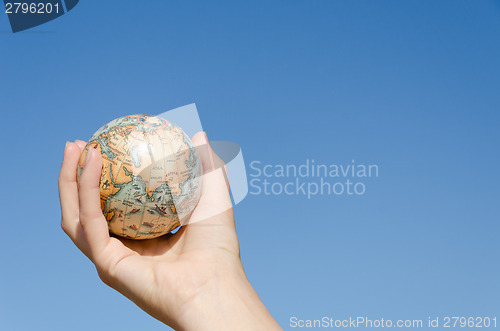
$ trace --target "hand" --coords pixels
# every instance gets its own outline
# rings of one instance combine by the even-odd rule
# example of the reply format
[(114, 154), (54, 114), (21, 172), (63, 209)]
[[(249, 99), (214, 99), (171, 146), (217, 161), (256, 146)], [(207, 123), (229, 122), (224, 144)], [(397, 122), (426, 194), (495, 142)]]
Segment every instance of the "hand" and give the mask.
[(80, 250), (93, 262), (102, 281), (127, 297), (152, 316), (176, 329), (183, 330), (262, 330), (281, 329), (269, 313), (247, 280), (240, 259), (238, 242), (224, 165), (211, 149), (205, 134), (200, 132), (193, 137), (193, 142), (198, 148), (204, 171), (200, 201), (192, 215), (189, 224), (184, 226), (175, 234), (148, 240), (131, 240), (110, 236), (107, 223), (100, 208), (99, 181), (103, 159), (98, 151), (90, 148), (79, 182), (76, 181), (76, 167), (86, 142), (80, 141), (66, 144), (59, 180), (59, 188), (62, 216), (61, 227)]

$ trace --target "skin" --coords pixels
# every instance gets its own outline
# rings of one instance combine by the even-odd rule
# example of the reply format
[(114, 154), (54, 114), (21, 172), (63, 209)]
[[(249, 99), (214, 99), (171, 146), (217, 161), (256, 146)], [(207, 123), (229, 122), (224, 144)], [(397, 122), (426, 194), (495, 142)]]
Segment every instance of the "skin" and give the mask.
[(85, 146), (84, 141), (67, 142), (59, 179), (59, 191), (62, 216), (61, 227), (77, 247), (93, 262), (102, 281), (128, 298), (153, 317), (178, 330), (281, 330), (248, 281), (241, 262), (237, 237), (224, 165), (210, 147), (205, 133), (199, 132), (192, 139), (199, 152), (204, 172), (201, 197), (188, 225), (182, 226), (178, 233), (149, 240), (131, 240), (110, 236), (107, 223), (100, 209), (99, 185), (102, 163), (101, 154), (90, 148), (79, 182), (76, 178), (77, 163)]

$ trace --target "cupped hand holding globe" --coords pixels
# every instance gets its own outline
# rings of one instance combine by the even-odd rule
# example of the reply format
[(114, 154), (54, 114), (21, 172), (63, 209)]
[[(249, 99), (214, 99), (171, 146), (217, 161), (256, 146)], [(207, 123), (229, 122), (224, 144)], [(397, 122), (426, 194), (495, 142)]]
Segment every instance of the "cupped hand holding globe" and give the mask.
[(101, 208), (100, 183), (103, 160), (98, 150), (90, 148), (86, 154), (80, 177), (77, 182), (77, 167), (86, 143), (78, 140), (66, 144), (59, 180), (59, 188), (62, 218), (62, 228), (80, 250), (93, 262), (102, 281), (127, 297), (152, 316), (176, 329), (183, 330), (267, 330), (280, 329), (247, 280), (240, 260), (238, 243), (224, 165), (210, 147), (205, 133), (199, 132), (191, 139), (197, 150), (203, 166), (203, 173), (200, 198), (190, 218), (196, 222), (182, 226), (178, 232), (147, 240), (134, 240), (109, 235), (108, 223)]

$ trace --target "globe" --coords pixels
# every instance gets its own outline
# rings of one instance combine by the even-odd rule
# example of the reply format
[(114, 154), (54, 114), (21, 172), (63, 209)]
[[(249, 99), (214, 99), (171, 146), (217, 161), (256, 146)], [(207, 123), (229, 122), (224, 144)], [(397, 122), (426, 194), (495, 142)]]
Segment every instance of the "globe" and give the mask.
[(110, 232), (116, 235), (131, 239), (152, 239), (168, 233), (180, 226), (188, 219), (198, 202), (201, 194), (201, 184), (202, 166), (198, 153), (190, 139), (181, 128), (162, 118), (150, 115), (129, 115), (114, 120), (99, 129), (90, 139), (81, 155), (78, 166), (77, 177), (79, 179), (84, 165), (87, 152), (92, 147), (101, 153), (103, 161), (100, 182), (100, 199), (102, 212), (107, 221)]

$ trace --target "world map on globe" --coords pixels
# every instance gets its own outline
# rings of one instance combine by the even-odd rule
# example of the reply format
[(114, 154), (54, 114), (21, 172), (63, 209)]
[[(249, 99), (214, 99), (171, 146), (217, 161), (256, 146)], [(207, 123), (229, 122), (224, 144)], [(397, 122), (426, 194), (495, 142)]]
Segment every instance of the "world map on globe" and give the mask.
[(101, 153), (103, 162), (100, 183), (100, 196), (101, 208), (107, 221), (110, 232), (129, 239), (152, 239), (168, 233), (183, 224), (193, 211), (200, 198), (201, 188), (202, 165), (198, 153), (190, 139), (181, 128), (160, 117), (149, 115), (129, 115), (114, 120), (99, 129), (90, 139), (82, 153), (78, 166), (77, 177), (79, 178), (85, 163), (87, 151), (92, 147)]

